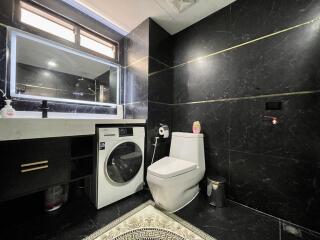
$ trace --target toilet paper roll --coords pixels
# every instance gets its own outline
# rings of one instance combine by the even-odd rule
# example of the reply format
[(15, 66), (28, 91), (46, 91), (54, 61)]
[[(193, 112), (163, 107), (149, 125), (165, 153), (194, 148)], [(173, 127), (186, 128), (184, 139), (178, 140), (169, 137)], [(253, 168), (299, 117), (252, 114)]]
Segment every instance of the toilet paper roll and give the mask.
[(159, 135), (162, 136), (164, 137), (162, 138), (168, 138), (169, 136), (169, 127), (166, 125), (162, 126), (159, 128)]

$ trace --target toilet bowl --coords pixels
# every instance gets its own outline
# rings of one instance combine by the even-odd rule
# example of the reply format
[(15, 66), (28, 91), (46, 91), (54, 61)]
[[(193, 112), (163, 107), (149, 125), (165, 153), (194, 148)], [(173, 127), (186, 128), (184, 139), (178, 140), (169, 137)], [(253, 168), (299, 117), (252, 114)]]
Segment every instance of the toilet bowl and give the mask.
[(203, 141), (203, 134), (198, 134), (174, 132), (172, 135), (171, 145), (169, 157), (162, 158), (148, 167), (147, 178), (148, 185), (155, 202), (158, 206), (169, 212), (174, 212), (182, 208), (194, 199), (199, 192), (199, 181), (203, 178), (205, 170), (205, 163)]

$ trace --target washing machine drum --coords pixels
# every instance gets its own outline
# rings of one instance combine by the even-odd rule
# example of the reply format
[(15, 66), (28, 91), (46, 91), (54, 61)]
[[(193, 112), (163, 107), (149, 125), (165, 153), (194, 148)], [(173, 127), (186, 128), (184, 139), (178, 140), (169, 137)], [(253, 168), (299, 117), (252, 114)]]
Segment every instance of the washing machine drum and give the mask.
[(111, 153), (108, 158), (105, 162), (105, 173), (108, 178), (112, 181), (116, 183), (125, 183), (129, 181), (134, 178), (139, 171), (142, 165), (143, 159), (142, 151), (138, 145), (132, 142), (126, 142), (117, 146)]

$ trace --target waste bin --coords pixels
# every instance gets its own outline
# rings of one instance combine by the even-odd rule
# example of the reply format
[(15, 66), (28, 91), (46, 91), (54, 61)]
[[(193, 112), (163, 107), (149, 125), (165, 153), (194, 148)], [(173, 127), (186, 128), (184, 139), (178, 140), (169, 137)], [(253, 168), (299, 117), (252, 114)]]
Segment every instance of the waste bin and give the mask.
[(57, 186), (53, 186), (48, 188), (45, 192), (45, 209), (47, 212), (51, 212), (56, 210), (60, 208), (64, 202), (66, 202), (68, 198), (68, 185), (59, 185)]
[(207, 195), (209, 200), (209, 204), (212, 205), (216, 207), (224, 207), (225, 205), (225, 182), (226, 182), (225, 178), (218, 176), (210, 176), (212, 177), (207, 177)]

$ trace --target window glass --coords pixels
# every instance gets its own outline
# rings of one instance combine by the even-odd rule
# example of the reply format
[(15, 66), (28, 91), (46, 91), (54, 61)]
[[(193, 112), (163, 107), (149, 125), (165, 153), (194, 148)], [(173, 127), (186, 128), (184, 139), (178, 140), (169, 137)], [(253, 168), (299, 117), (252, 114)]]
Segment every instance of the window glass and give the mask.
[(80, 32), (80, 46), (87, 48), (98, 53), (114, 59), (115, 57), (115, 46), (108, 42), (82, 30)]
[(55, 17), (28, 4), (21, 2), (21, 22), (39, 29), (62, 38), (71, 42), (75, 42), (75, 33), (74, 28), (72, 25), (65, 22)]

